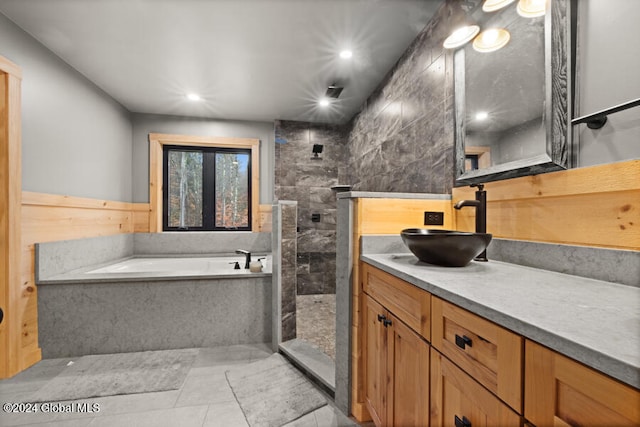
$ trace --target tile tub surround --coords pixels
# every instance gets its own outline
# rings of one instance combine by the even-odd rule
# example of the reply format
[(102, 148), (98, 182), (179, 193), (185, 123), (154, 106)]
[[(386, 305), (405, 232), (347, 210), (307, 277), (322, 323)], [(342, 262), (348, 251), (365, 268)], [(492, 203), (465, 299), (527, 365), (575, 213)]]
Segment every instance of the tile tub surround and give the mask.
[(269, 274), (245, 279), (193, 280), (44, 285), (39, 287), (38, 307), (40, 344), (44, 358), (71, 357), (83, 355), (226, 345), (271, 342), (272, 320), (271, 294), (272, 280)]
[(272, 232), (214, 231), (216, 232), (173, 232), (151, 233), (134, 233), (134, 254), (140, 254), (159, 255), (180, 253), (185, 254), (209, 254), (232, 253), (237, 249), (243, 249), (255, 253), (267, 253), (271, 251)]
[(101, 265), (121, 259), (134, 256), (134, 234), (120, 234), (118, 235), (41, 243), (35, 244), (35, 272), (36, 284), (44, 279), (93, 265)]
[(640, 387), (640, 288), (531, 268), (496, 261), (485, 263), (473, 262), (465, 268), (450, 268), (434, 266), (420, 262), (411, 254), (371, 254), (360, 256), (362, 260), (448, 301), (589, 366), (636, 388)]
[(88, 269), (93, 266), (103, 265), (120, 259), (137, 256), (188, 255), (208, 255), (233, 254), (236, 249), (245, 249), (257, 254), (271, 253), (271, 233), (233, 232), (168, 232), (166, 233), (139, 233), (42, 243), (36, 244), (36, 282), (39, 283), (44, 280), (80, 269)]

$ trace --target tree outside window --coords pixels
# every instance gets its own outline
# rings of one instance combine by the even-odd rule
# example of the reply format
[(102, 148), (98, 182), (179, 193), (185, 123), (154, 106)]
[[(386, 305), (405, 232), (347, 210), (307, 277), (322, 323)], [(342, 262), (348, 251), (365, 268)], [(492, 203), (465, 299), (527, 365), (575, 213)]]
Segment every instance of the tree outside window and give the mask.
[(238, 230), (251, 230), (251, 150), (208, 147), (164, 146), (163, 151), (164, 157), (163, 174), (164, 180), (163, 201), (164, 205), (163, 230), (168, 231)]

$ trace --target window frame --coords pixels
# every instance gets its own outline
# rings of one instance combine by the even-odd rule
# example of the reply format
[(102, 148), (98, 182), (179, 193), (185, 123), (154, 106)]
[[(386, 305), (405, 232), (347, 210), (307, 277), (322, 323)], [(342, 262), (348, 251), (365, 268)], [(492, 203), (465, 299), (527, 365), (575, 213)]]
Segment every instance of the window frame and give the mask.
[[(164, 231), (251, 231), (251, 197), (252, 193), (251, 178), (251, 153), (250, 149), (244, 148), (235, 148), (211, 146), (194, 146), (172, 145), (163, 145), (163, 221), (162, 227)], [(168, 212), (168, 191), (164, 191), (168, 186), (169, 179), (168, 172), (168, 154), (171, 150), (186, 152), (190, 151), (202, 153), (202, 225), (182, 227), (169, 226), (168, 221), (169, 217)], [(217, 168), (216, 157), (218, 153), (241, 154), (248, 155), (248, 180), (247, 184), (249, 208), (248, 211), (248, 222), (247, 226), (237, 227), (221, 227), (216, 225), (217, 212), (216, 207), (216, 186)], [(214, 195), (213, 199), (204, 196)]]
[[(259, 139), (220, 137), (193, 136), (149, 133), (149, 155), (150, 159), (149, 170), (150, 177), (149, 182), (149, 232), (163, 232), (163, 216), (164, 212), (163, 201), (163, 154), (165, 145), (195, 147), (210, 147), (240, 149), (249, 149), (251, 153), (250, 158), (250, 185), (251, 189), (250, 200), (251, 205), (249, 214), (250, 218), (250, 227), (242, 230), (247, 231), (259, 231), (259, 143)], [(223, 228), (213, 231), (231, 231), (236, 229)], [(171, 229), (170, 232), (179, 231)]]

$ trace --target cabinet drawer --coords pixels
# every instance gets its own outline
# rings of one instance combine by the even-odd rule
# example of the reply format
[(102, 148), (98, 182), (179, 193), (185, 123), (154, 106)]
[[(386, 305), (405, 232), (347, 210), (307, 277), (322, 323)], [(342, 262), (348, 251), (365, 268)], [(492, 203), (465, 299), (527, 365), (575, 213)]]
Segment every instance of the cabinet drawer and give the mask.
[(411, 328), (427, 340), (430, 340), (430, 304), (431, 294), (417, 287), (366, 263), (361, 263), (361, 268), (364, 292), (378, 302)]
[(604, 426), (640, 426), (640, 391), (613, 379), (536, 343), (526, 339), (525, 349), (525, 406), (524, 416), (538, 427), (553, 426), (585, 425)]
[(453, 426), (466, 425), (476, 427), (481, 426), (485, 427), (500, 426), (521, 426), (522, 418), (496, 397), (481, 386), (448, 359), (432, 348), (431, 353), (431, 426)]
[(432, 345), (493, 393), (519, 413), (522, 413), (522, 357), (523, 339), (518, 335), (489, 321), (436, 297), (432, 297)]

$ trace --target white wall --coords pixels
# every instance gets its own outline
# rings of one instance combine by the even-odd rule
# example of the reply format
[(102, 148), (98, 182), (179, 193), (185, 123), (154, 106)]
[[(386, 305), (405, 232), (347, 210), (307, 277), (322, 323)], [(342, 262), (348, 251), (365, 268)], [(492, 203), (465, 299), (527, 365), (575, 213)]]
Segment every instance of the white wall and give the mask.
[(96, 86), (0, 13), (0, 54), (20, 66), (23, 74), (22, 87), (22, 146), (23, 152), (22, 177), (23, 189), (29, 191), (122, 201), (132, 201), (131, 153), (132, 127), (129, 112)]
[(275, 132), (273, 122), (236, 121), (149, 114), (142, 114), (134, 113), (132, 117), (133, 123), (133, 202), (149, 203), (149, 150), (148, 133), (157, 133), (222, 137), (255, 138), (260, 140), (260, 204), (271, 204), (273, 199), (274, 179)]
[[(596, 112), (640, 97), (640, 27), (637, 22), (640, 15), (640, 0), (582, 0), (578, 2), (578, 36), (577, 85), (578, 107), (573, 116), (577, 117)], [(599, 130), (591, 130), (584, 124), (574, 126), (575, 135), (579, 138), (578, 167), (586, 166), (640, 157), (640, 107), (609, 115), (607, 124)]]

